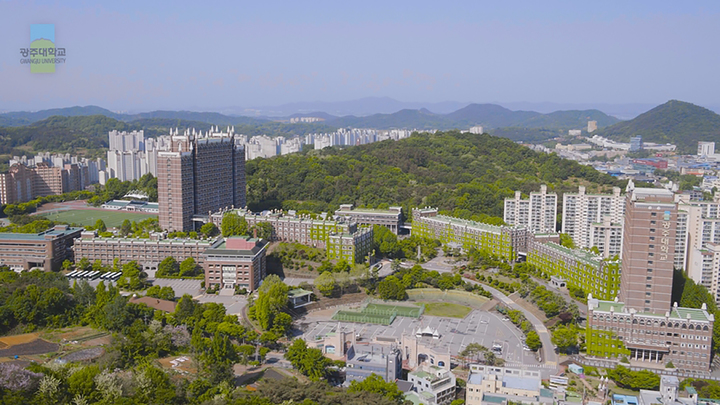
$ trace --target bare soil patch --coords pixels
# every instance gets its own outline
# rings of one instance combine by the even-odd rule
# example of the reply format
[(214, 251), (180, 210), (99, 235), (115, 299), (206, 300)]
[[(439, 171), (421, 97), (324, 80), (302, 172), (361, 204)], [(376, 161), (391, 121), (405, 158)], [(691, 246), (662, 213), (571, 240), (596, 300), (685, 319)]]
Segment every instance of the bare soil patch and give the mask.
[(48, 342), (41, 339), (37, 339), (31, 342), (18, 344), (6, 349), (0, 350), (0, 357), (4, 357), (25, 356), (49, 353), (58, 351), (59, 345), (55, 343)]
[(38, 339), (40, 334), (36, 332), (35, 333), (31, 333), (4, 337), (0, 338), (0, 342), (7, 348), (20, 344), (29, 343)]

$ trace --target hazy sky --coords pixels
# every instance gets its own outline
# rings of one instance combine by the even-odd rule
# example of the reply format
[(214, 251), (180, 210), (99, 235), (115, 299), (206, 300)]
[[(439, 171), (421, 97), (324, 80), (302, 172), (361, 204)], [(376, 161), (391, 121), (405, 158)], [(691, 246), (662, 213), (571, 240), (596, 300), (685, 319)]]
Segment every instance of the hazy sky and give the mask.
[[(211, 110), (230, 106), (249, 107), (300, 101), (339, 101), (371, 96), (387, 96), (405, 101), (430, 101), (600, 103), (661, 103), (673, 98), (704, 105), (719, 104), (720, 84), (720, 1), (446, 1), (329, 1), (325, 2), (153, 1), (0, 1), (0, 110), (36, 109), (93, 104), (116, 110), (185, 109)], [(31, 74), (29, 65), (20, 65), (20, 48), (29, 47), (30, 24), (55, 23), (56, 46), (67, 48), (67, 61), (53, 74)]]

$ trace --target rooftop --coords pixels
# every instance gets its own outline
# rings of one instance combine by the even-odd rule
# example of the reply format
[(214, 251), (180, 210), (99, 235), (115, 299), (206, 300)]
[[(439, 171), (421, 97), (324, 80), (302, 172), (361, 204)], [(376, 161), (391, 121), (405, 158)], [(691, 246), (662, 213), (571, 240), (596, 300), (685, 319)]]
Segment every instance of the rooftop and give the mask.
[(540, 386), (540, 380), (536, 378), (523, 377), (507, 376), (507, 375), (502, 377), (503, 382), (503, 386), (509, 388), (527, 390), (538, 390)]
[(84, 228), (74, 227), (67, 227), (59, 226), (61, 227), (52, 228), (43, 232), (37, 233), (11, 233), (13, 232), (0, 233), (0, 240), (45, 240), (47, 236), (53, 236), (58, 237), (70, 234), (81, 230)]
[(501, 232), (502, 227), (479, 222), (452, 217), (444, 215), (438, 215), (434, 217), (424, 217), (424, 219), (431, 221), (435, 221), (444, 222), (449, 224), (465, 226), (482, 230), (488, 232), (497, 233)]
[(587, 262), (595, 266), (599, 266), (603, 260), (602, 256), (596, 255), (591, 252), (581, 249), (572, 249), (561, 245), (554, 242), (548, 242), (544, 245), (572, 256), (579, 260)]
[[(669, 311), (671, 319), (683, 320), (690, 319), (696, 321), (709, 321), (711, 316), (706, 310), (694, 308), (674, 307)], [(625, 304), (621, 302), (597, 300), (597, 304), (595, 307), (596, 311), (610, 312), (611, 308), (618, 313), (624, 312)], [(645, 316), (651, 316), (664, 318), (666, 314), (660, 314), (638, 311), (635, 314)]]
[(295, 298), (302, 297), (313, 293), (310, 291), (305, 290), (301, 288), (297, 288), (297, 289), (290, 290), (288, 293), (288, 297), (291, 298)]

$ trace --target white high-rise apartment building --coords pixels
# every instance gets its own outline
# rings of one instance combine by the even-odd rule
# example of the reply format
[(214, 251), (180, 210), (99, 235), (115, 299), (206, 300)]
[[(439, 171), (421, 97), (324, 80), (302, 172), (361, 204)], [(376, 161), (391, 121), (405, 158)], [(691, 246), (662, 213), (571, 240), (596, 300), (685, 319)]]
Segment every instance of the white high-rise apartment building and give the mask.
[(136, 180), (148, 173), (157, 176), (157, 152), (169, 149), (168, 137), (159, 137), (156, 139), (145, 139), (143, 131), (126, 132), (109, 131), (109, 149), (107, 153), (107, 170), (105, 170), (107, 178), (116, 178), (122, 181), (127, 181)]
[(520, 191), (515, 191), (515, 198), (506, 198), (504, 202), (504, 221), (509, 225), (526, 226), (533, 232), (556, 232), (557, 197), (557, 193), (547, 193), (547, 185), (541, 185), (541, 191), (530, 193), (529, 199), (522, 199), (522, 195)]
[(109, 132), (109, 149), (125, 152), (128, 151), (144, 151), (145, 147), (144, 130), (137, 131), (133, 131), (129, 133), (124, 131), (120, 132), (114, 130)]
[(587, 194), (584, 186), (580, 186), (577, 194), (564, 193), (563, 200), (562, 232), (571, 236), (576, 246), (582, 248), (590, 248), (594, 246), (598, 248), (605, 258), (620, 254), (622, 245), (622, 228), (625, 205), (625, 197), (621, 195), (621, 189), (617, 187), (613, 188), (613, 194)]
[(701, 157), (706, 157), (711, 156), (715, 154), (715, 142), (704, 142), (700, 141), (702, 142), (698, 142), (698, 150), (697, 155)]

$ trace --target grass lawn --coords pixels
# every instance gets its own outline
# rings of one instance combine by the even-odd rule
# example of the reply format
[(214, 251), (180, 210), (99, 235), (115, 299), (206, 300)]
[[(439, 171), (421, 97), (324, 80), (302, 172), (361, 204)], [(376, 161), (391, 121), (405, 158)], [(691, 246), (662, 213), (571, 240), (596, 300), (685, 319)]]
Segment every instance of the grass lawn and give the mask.
[(52, 212), (41, 215), (50, 220), (70, 223), (74, 223), (78, 225), (94, 225), (98, 219), (102, 219), (107, 227), (119, 227), (126, 218), (131, 222), (134, 221), (139, 222), (148, 218), (157, 218), (158, 215), (141, 213), (136, 213), (124, 211), (102, 210), (67, 210), (63, 211)]
[(448, 317), (463, 318), (469, 314), (472, 310), (471, 308), (462, 305), (451, 303), (424, 302), (420, 302), (415, 305), (425, 305), (425, 310), (424, 314), (430, 316), (437, 316)]

